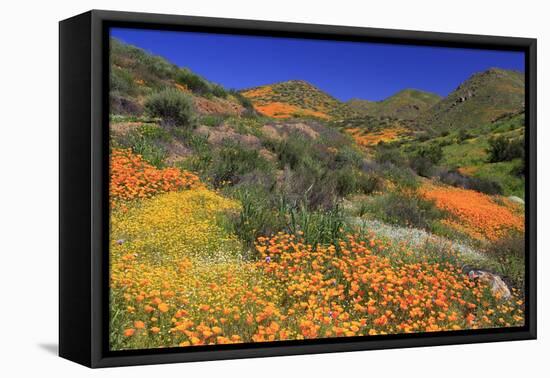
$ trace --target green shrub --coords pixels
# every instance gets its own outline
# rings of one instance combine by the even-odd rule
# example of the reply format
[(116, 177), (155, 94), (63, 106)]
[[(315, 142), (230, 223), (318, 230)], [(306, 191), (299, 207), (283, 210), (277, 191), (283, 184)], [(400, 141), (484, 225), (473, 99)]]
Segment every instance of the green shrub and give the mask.
[(311, 211), (305, 203), (301, 203), (298, 207), (294, 207), (289, 210), (290, 215), (288, 225), (288, 231), (292, 234), (298, 235), (301, 232), (305, 242), (315, 247), (318, 245), (327, 245), (331, 244), (335, 246), (342, 240), (347, 230), (344, 216), (339, 206), (326, 210)]
[(240, 176), (252, 172), (256, 170), (261, 171), (268, 171), (272, 168), (268, 161), (259, 155), (258, 151), (254, 149), (248, 149), (237, 143), (230, 141), (226, 141), (220, 148), (216, 150), (207, 173), (211, 178), (214, 186), (219, 187), (229, 184), (237, 184)]
[(421, 132), (416, 135), (416, 139), (420, 142), (424, 142), (432, 138), (432, 136), (427, 132)]
[(516, 288), (523, 290), (524, 286), (525, 266), (525, 237), (523, 233), (514, 233), (493, 243), (488, 247), (486, 252), (487, 256), (496, 262), (498, 272), (511, 281)]
[(503, 190), (502, 185), (497, 182), (490, 179), (478, 177), (472, 177), (469, 182), (466, 186), (467, 189), (478, 191), (486, 194), (493, 195), (498, 195), (503, 194)]
[(124, 69), (115, 67), (111, 70), (110, 79), (110, 94), (116, 94), (126, 96), (131, 96), (137, 94), (137, 86), (131, 73)]
[(279, 158), (279, 167), (284, 170), (284, 192), (287, 198), (298, 203), (306, 196), (309, 206), (314, 209), (321, 208), (327, 209), (332, 208), (339, 194), (347, 191), (344, 177), (340, 179), (340, 189), (337, 188), (339, 176), (352, 174), (339, 171), (351, 168), (347, 167), (340, 169), (334, 168), (331, 154), (327, 154), (323, 145), (316, 144), (298, 134), (290, 136), (287, 140), (274, 144), (274, 150)]
[(436, 143), (432, 143), (420, 146), (416, 151), (416, 156), (424, 158), (429, 160), (434, 165), (439, 163), (443, 157), (443, 151), (441, 145)]
[(397, 185), (401, 190), (418, 187), (419, 183), (416, 174), (408, 167), (403, 167), (392, 165), (383, 168), (381, 171), (383, 175)]
[(369, 202), (370, 198), (369, 200), (363, 200), (359, 201), (357, 205), (353, 208), (351, 210), (351, 214), (354, 216), (359, 217), (361, 218), (370, 213), (371, 213), (372, 207), (371, 203)]
[(333, 176), (318, 162), (310, 160), (306, 165), (300, 166), (295, 170), (291, 170), (288, 166), (283, 170), (281, 192), (286, 201), (295, 205), (304, 201), (310, 209), (329, 209), (333, 207), (337, 199), (336, 183)]
[(381, 164), (392, 164), (396, 166), (406, 166), (406, 160), (402, 153), (399, 149), (386, 147), (384, 144), (376, 149), (374, 159), (375, 157), (375, 161)]
[(512, 139), (505, 136), (498, 136), (496, 137), (491, 137), (488, 142), (489, 142), (489, 146), (486, 150), (488, 154), (488, 161), (492, 163), (515, 160), (517, 158), (523, 158), (525, 154), (524, 151), (524, 138), (518, 138)]
[(176, 74), (176, 81), (180, 84), (184, 85), (190, 90), (199, 94), (205, 95), (212, 92), (212, 88), (209, 82), (198, 75), (185, 68), (181, 68)]
[(153, 117), (158, 117), (162, 119), (165, 124), (181, 127), (186, 127), (191, 128), (194, 124), (194, 114), (193, 103), (190, 97), (186, 94), (176, 89), (165, 89), (148, 97), (145, 103), (145, 109), (148, 114)]
[(370, 210), (368, 211), (388, 223), (408, 227), (422, 228), (431, 231), (433, 223), (444, 217), (445, 213), (437, 208), (433, 202), (425, 199), (414, 193), (394, 192), (378, 197), (370, 204)]
[(444, 138), (446, 139), (441, 139), (439, 142), (439, 144), (442, 148), (448, 146), (455, 144), (455, 141), (453, 139), (449, 138)]
[(177, 162), (177, 166), (182, 169), (198, 173), (202, 180), (206, 182), (210, 182), (210, 178), (207, 173), (213, 159), (213, 155), (209, 152), (204, 152), (202, 153), (196, 153), (181, 161)]
[(525, 156), (522, 156), (524, 157), (516, 161), (510, 171), (511, 174), (515, 176), (524, 176), (526, 171), (525, 166), (526, 168), (525, 161)]
[(383, 182), (381, 178), (378, 174), (374, 173), (368, 173), (360, 172), (358, 175), (358, 191), (364, 194), (370, 194), (374, 193), (383, 189)]
[(350, 194), (359, 193), (366, 194), (370, 194), (380, 189), (382, 184), (379, 176), (374, 173), (365, 173), (351, 166), (348, 166), (343, 168), (336, 170), (333, 175), (335, 182), (336, 191), (339, 196), (344, 197)]
[(323, 245), (333, 244), (338, 247), (338, 241), (342, 239), (348, 230), (341, 209), (337, 206), (329, 210), (311, 210), (306, 198), (296, 203), (288, 201), (284, 196), (258, 185), (239, 186), (232, 189), (230, 195), (238, 200), (242, 205), (240, 213), (230, 218), (231, 231), (235, 233), (243, 242), (247, 251), (253, 250), (254, 243), (259, 236), (269, 236), (280, 231), (302, 236), (307, 244), (311, 244), (315, 248), (318, 244)]
[(425, 177), (430, 177), (434, 174), (435, 170), (434, 165), (431, 160), (425, 157), (419, 156), (413, 156), (410, 160), (410, 167), (419, 175)]
[(221, 86), (217, 84), (211, 84), (211, 92), (213, 96), (221, 98), (225, 98), (228, 96), (228, 92)]
[(466, 140), (471, 138), (472, 137), (466, 129), (463, 128), (459, 130), (457, 137), (457, 142), (460, 143), (464, 142)]
[(443, 183), (457, 187), (474, 190), (491, 195), (502, 194), (503, 192), (502, 186), (496, 181), (486, 178), (466, 176), (461, 174), (455, 169), (450, 170), (440, 169), (437, 176)]
[(130, 45), (126, 45), (126, 54), (135, 59), (137, 67), (136, 67), (139, 72), (149, 73), (154, 75), (159, 78), (166, 79), (170, 78), (173, 74), (176, 68), (176, 66), (170, 63), (160, 56), (151, 55), (144, 50)]
[(344, 146), (339, 148), (334, 158), (336, 168), (337, 167), (345, 167), (350, 165), (355, 167), (359, 167), (363, 159), (360, 152), (350, 146)]
[(443, 151), (441, 145), (434, 143), (419, 146), (411, 155), (409, 159), (409, 165), (418, 175), (426, 177), (431, 177), (434, 173), (434, 169), (436, 164), (440, 162), (443, 156)]
[(287, 139), (275, 144), (275, 152), (277, 153), (279, 160), (279, 164), (281, 168), (288, 166), (292, 169), (296, 169), (306, 164), (306, 159), (310, 158), (313, 153), (310, 141), (296, 133), (287, 138)]
[(259, 236), (268, 236), (286, 228), (285, 212), (284, 205), (280, 211), (272, 204), (273, 198), (272, 193), (257, 185), (244, 185), (236, 188), (230, 195), (235, 198), (243, 205), (238, 215), (234, 216), (230, 219), (231, 223), (231, 230), (243, 243), (247, 250), (253, 250), (254, 243)]
[(193, 130), (182, 128), (176, 128), (169, 130), (175, 138), (187, 147), (191, 148), (194, 152), (189, 157), (177, 163), (180, 168), (198, 173), (204, 181), (209, 181), (209, 177), (207, 173), (212, 163), (214, 154), (212, 149), (208, 142), (208, 136), (194, 133)]
[(334, 173), (336, 184), (336, 190), (339, 196), (346, 196), (349, 194), (358, 192), (358, 171), (348, 166), (344, 168), (338, 170)]

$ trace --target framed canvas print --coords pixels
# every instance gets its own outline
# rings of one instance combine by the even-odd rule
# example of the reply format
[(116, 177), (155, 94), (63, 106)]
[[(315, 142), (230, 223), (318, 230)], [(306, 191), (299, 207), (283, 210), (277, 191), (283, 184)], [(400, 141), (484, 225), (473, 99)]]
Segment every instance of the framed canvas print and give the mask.
[(91, 367), (98, 367), (529, 339), (536, 338), (536, 164), (536, 40), (532, 39), (101, 11), (92, 11), (60, 22), (60, 356)]

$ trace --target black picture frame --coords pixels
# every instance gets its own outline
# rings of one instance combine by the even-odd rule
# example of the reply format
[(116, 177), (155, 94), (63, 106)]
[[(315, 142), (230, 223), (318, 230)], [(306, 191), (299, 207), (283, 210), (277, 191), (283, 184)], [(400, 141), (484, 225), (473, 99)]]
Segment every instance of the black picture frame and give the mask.
[[(274, 356), (457, 344), (536, 339), (536, 59), (536, 39), (396, 30), (198, 17), (93, 10), (60, 22), (59, 88), (60, 159), (59, 290), (59, 356), (90, 367), (100, 367)], [(397, 335), (393, 335), (263, 343), (126, 351), (108, 351), (108, 237), (109, 215), (108, 186), (108, 87), (108, 30), (112, 26), (166, 30), (201, 31), (219, 33), (309, 38), (314, 39), (358, 41), (518, 51), (525, 52), (526, 82), (526, 150), (528, 155), (526, 175), (526, 270), (525, 327)]]

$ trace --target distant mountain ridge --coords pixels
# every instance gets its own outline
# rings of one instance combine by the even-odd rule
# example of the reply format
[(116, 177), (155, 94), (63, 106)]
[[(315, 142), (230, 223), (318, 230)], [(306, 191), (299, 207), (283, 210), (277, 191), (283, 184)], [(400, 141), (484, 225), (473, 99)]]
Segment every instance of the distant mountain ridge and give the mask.
[(142, 114), (145, 98), (151, 93), (167, 88), (173, 88), (187, 93), (191, 96), (196, 109), (201, 114), (222, 114), (239, 115), (252, 108), (262, 115), (274, 118), (315, 118), (327, 121), (337, 121), (338, 125), (351, 125), (366, 132), (392, 127), (404, 127), (410, 130), (432, 131), (437, 133), (448, 130), (477, 128), (507, 115), (521, 112), (525, 105), (525, 78), (522, 72), (496, 68), (473, 74), (446, 97), (442, 98), (436, 94), (416, 89), (404, 89), (381, 101), (374, 102), (358, 99), (342, 102), (314, 85), (303, 80), (291, 80), (237, 91), (229, 90), (198, 75), (185, 68), (178, 67), (161, 57), (152, 55), (141, 49), (111, 38), (111, 88), (110, 95), (111, 109), (117, 114)]
[(462, 83), (451, 93), (422, 114), (417, 119), (418, 124), (425, 128), (435, 130), (467, 129), (476, 127), (494, 121), (503, 115), (516, 113), (525, 107), (525, 80), (523, 72), (493, 68), (485, 71), (476, 73)]
[(372, 101), (357, 99), (348, 100), (348, 105), (355, 111), (361, 114), (367, 115), (378, 118), (388, 118), (408, 120), (414, 120), (422, 113), (430, 108), (443, 98), (437, 94), (415, 89), (404, 89), (389, 97), (381, 101)]

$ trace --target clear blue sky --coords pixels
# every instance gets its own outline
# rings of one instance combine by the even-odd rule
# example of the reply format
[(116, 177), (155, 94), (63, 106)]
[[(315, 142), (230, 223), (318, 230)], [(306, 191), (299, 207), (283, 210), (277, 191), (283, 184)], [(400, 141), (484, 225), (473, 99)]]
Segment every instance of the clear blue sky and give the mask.
[(524, 53), (514, 52), (399, 45), (334, 41), (325, 41), (283, 38), (244, 36), (115, 28), (111, 30), (111, 35), (125, 42), (142, 48), (156, 55), (160, 55), (176, 65), (188, 68), (209, 80), (220, 84), (227, 88), (240, 89), (294, 79), (306, 80), (344, 102), (352, 97), (376, 101), (381, 100), (405, 88), (414, 88), (436, 93), (445, 96), (474, 73), (494, 67), (524, 71)]

